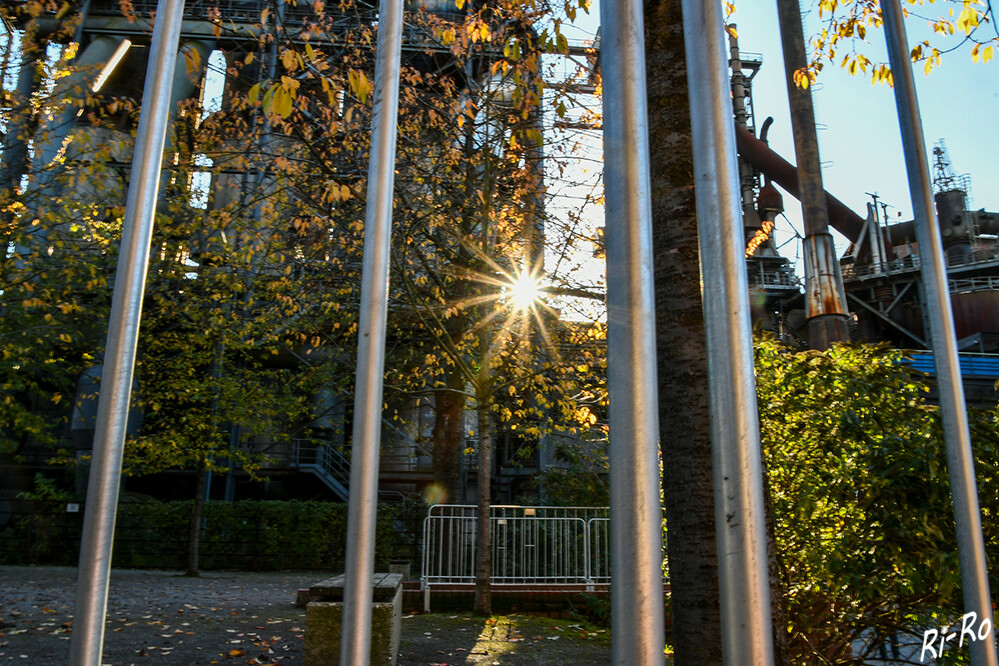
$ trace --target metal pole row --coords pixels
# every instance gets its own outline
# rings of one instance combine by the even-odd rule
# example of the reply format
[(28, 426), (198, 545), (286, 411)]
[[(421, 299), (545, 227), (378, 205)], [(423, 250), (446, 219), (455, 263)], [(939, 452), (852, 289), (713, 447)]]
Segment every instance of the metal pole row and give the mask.
[(376, 54), (371, 143), (369, 163), (358, 335), (358, 349), (348, 513), (346, 567), (340, 663), (364, 666), (369, 663), (371, 631), (371, 613), (385, 345), (396, 135), (400, 75), (403, 8), (403, 0), (380, 0)]
[(610, 436), (610, 509), (613, 534), (611, 559), (613, 563), (611, 594), (613, 663), (631, 666), (664, 663), (664, 614), (661, 515), (659, 491), (657, 396), (655, 348), (651, 215), (644, 48), (643, 5), (639, 0), (603, 1), (600, 8), (602, 30), (603, 108), (608, 329), (607, 335)]
[(774, 663), (766, 549), (760, 436), (753, 369), (753, 355), (736, 147), (724, 32), (724, 14), (719, 0), (683, 0), (684, 31), (694, 152), (695, 190), (703, 281), (704, 309), (709, 373), (720, 594), (722, 611), (723, 657), (726, 664), (770, 666)]
[(171, 93), (185, 0), (159, 0), (149, 57), (123, 226), (123, 232), (115, 282), (102, 378), (80, 554), (73, 630), (70, 647), (70, 663), (76, 666), (99, 666), (101, 662), (115, 520), (138, 334), (166, 131), (171, 109)]
[[(976, 613), (976, 629), (986, 623), (993, 628), (992, 607), (969, 427), (940, 230), (936, 220), (927, 156), (900, 3), (896, 0), (882, 0), (881, 4), (914, 216), (917, 240), (921, 262), (921, 276), (935, 362), (956, 529), (965, 611)], [(997, 656), (995, 643), (990, 629), (988, 640), (971, 641), (969, 647), (973, 666), (997, 666)]]

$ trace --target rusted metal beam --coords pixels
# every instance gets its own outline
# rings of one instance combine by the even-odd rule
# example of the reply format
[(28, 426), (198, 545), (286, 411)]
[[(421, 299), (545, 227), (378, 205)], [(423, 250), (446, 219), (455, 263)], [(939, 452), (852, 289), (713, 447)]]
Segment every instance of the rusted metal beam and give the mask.
[[(739, 155), (753, 166), (758, 169), (789, 193), (800, 200), (800, 192), (797, 167), (787, 161), (767, 145), (744, 128), (736, 127), (736, 139)], [(857, 242), (865, 224), (865, 219), (856, 213), (827, 191), (823, 191), (830, 225), (852, 242)]]

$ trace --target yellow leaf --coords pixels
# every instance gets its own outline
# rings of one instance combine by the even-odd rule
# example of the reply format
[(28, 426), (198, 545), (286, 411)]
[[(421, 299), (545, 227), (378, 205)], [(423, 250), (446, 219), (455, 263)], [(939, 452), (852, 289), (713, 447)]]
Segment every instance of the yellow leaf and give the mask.
[(970, 35), (979, 24), (979, 11), (971, 6), (967, 4), (962, 11), (956, 23), (958, 29), (959, 29)]
[(351, 69), (348, 76), (352, 92), (358, 97), (362, 103), (366, 103), (366, 101), (371, 85), (364, 72)]
[(981, 57), (983, 63), (986, 63), (993, 59), (993, 45), (988, 46), (982, 50)]
[(292, 113), (292, 97), (286, 89), (282, 87), (278, 87), (274, 92), (273, 101), (273, 111), (283, 118), (287, 118)]

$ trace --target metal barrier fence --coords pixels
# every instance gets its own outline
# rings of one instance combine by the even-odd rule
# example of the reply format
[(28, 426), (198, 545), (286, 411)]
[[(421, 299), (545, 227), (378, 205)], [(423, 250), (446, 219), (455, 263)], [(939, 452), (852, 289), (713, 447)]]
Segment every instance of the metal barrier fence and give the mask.
[[(608, 507), (533, 507), (501, 505), (490, 507), (491, 575), (493, 585), (535, 584), (552, 585), (594, 585), (610, 583), (610, 552)], [(422, 582), (425, 587), (432, 585), (467, 585), (475, 582), (475, 569), (477, 522), (476, 507), (472, 505), (433, 505), (424, 521)]]

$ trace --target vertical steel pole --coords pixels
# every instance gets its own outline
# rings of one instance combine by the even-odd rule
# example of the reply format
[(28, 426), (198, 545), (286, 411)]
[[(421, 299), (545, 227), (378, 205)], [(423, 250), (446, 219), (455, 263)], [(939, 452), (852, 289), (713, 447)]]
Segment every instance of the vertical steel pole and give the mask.
[(616, 535), (612, 543), (612, 587), (613, 663), (631, 666), (664, 663), (665, 641), (661, 518), (658, 458), (657, 384), (656, 380), (651, 215), (644, 48), (643, 7), (640, 0), (603, 1), (600, 10), (603, 38), (605, 209), (607, 270), (609, 415), (610, 419), (610, 523)]
[(723, 654), (725, 664), (772, 665), (774, 659), (765, 535), (761, 451), (753, 365), (753, 355), (734, 125), (725, 44), (722, 6), (720, 0), (682, 0), (694, 153), (695, 187), (702, 271), (711, 407), (719, 573), (722, 610)]
[[(927, 156), (900, 3), (896, 0), (882, 0), (881, 4), (907, 171), (922, 269), (922, 280), (934, 354), (956, 528), (965, 610), (976, 614), (978, 623), (988, 620), (991, 627), (993, 617), (972, 450), (941, 236), (936, 220)], [(970, 655), (973, 666), (997, 666), (997, 656), (991, 631), (987, 639), (970, 642)]]
[(80, 555), (70, 661), (75, 666), (98, 666), (101, 662), (115, 520), (138, 333), (166, 131), (170, 112), (171, 91), (184, 8), (184, 0), (159, 0), (149, 57), (129, 187), (106, 346)]
[(392, 209), (403, 12), (403, 0), (380, 0), (372, 123), (372, 136), (370, 149), (358, 335), (358, 352), (349, 496), (345, 582), (340, 663), (363, 666), (369, 663), (371, 610), (379, 459)]

